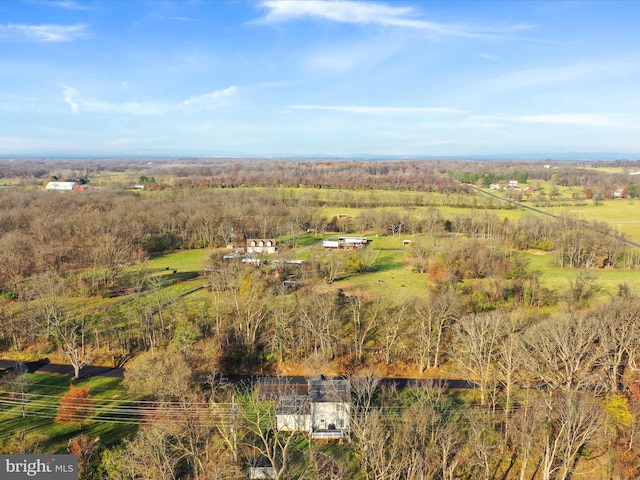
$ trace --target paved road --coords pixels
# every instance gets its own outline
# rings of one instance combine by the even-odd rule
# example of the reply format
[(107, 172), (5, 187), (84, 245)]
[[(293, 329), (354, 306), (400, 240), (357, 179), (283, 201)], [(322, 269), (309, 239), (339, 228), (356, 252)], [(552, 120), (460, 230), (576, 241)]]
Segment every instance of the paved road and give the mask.
[[(75, 370), (69, 365), (53, 364), (46, 360), (30, 362), (24, 362), (30, 373), (41, 373), (73, 375)], [(97, 366), (86, 366), (81, 369), (80, 374), (80, 378), (99, 376), (117, 378), (124, 378), (124, 369), (118, 368), (112, 368)], [(16, 364), (16, 361), (10, 360), (0, 360), (0, 371), (10, 369)]]
[[(476, 387), (474, 382), (466, 380), (442, 379), (383, 378), (380, 383), (387, 386), (394, 386), (399, 390), (409, 387), (433, 387), (447, 389), (467, 389)], [(30, 373), (39, 373), (73, 375), (73, 369), (70, 365), (54, 364), (45, 359), (38, 361), (25, 363)], [(100, 376), (114, 378), (124, 378), (125, 369), (96, 366), (86, 366), (80, 370), (80, 378)], [(234, 374), (220, 376), (219, 380), (223, 383), (239, 384), (244, 383), (252, 384), (270, 378), (265, 376), (258, 376)], [(307, 385), (307, 378), (303, 376), (286, 376), (278, 378), (293, 386), (300, 385)], [(12, 368), (17, 362), (12, 360), (0, 360), (0, 371)]]

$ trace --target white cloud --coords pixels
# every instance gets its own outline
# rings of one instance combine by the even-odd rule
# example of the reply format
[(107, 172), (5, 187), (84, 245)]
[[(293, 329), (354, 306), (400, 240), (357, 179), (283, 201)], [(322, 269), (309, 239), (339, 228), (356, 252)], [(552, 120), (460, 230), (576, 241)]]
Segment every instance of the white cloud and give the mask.
[(8, 38), (14, 40), (25, 40), (41, 42), (67, 42), (88, 36), (87, 25), (81, 24), (66, 25), (50, 24), (33, 25), (23, 24), (7, 24), (5, 25), (0, 25), (0, 38)]
[(332, 111), (359, 114), (371, 114), (375, 115), (396, 114), (419, 114), (423, 113), (446, 114), (463, 114), (467, 112), (458, 109), (443, 107), (398, 107), (376, 106), (342, 106), (320, 105), (293, 105), (288, 108), (298, 110), (317, 110)]
[(195, 110), (203, 110), (216, 108), (225, 105), (226, 100), (236, 95), (238, 90), (236, 86), (232, 86), (220, 90), (216, 90), (210, 93), (191, 97), (184, 101), (179, 105), (181, 108)]
[(260, 23), (277, 23), (302, 18), (317, 18), (340, 23), (357, 24), (365, 24), (418, 29), (444, 35), (467, 37), (487, 37), (529, 29), (529, 25), (521, 24), (513, 25), (498, 29), (479, 28), (462, 24), (454, 24), (430, 21), (421, 19), (415, 9), (408, 7), (391, 6), (380, 3), (370, 3), (351, 1), (322, 0), (289, 1), (273, 0), (266, 0), (261, 4), (269, 10), (266, 16), (259, 20)]
[(66, 103), (70, 106), (70, 112), (72, 115), (76, 115), (79, 113), (78, 106), (74, 99), (78, 92), (75, 88), (62, 84), (59, 85), (63, 88), (63, 98)]

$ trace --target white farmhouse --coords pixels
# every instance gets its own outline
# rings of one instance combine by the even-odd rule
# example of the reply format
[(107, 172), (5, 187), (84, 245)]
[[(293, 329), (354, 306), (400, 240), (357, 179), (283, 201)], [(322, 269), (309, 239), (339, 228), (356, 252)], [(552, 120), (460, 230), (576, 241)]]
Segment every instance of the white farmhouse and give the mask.
[(349, 441), (351, 408), (350, 397), (350, 381), (345, 379), (329, 379), (321, 375), (308, 380), (308, 395), (284, 395), (279, 398), (276, 408), (276, 424), (279, 431), (293, 431), (309, 433), (310, 437), (317, 440), (330, 440)]
[(275, 239), (248, 239), (246, 243), (246, 253), (272, 254), (276, 252), (276, 243)]
[(350, 398), (351, 393), (349, 380), (343, 379), (328, 379), (322, 375), (309, 379), (310, 414), (311, 418), (311, 438), (330, 440), (335, 439), (347, 441), (349, 437), (350, 427), (350, 411), (351, 407)]

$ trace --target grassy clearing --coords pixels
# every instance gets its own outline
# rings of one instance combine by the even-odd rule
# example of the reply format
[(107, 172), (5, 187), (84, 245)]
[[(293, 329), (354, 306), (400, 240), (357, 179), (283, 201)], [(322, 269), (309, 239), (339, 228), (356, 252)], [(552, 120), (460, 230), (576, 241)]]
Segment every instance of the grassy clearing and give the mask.
[(80, 434), (100, 437), (103, 444), (109, 446), (136, 432), (138, 419), (128, 414), (113, 414), (107, 409), (121, 407), (127, 400), (126, 393), (118, 379), (98, 377), (78, 380), (74, 383), (79, 386), (87, 386), (91, 389), (92, 403), (97, 410), (89, 422), (81, 425), (76, 424), (54, 423), (61, 396), (67, 392), (72, 381), (70, 376), (50, 374), (27, 374), (28, 392), (24, 418), (21, 405), (13, 405), (20, 400), (20, 394), (11, 396), (9, 392), (16, 389), (13, 384), (7, 384), (0, 389), (0, 442), (5, 445), (16, 441), (23, 436), (22, 442), (33, 446), (37, 451), (45, 453), (66, 453), (70, 439)]
[(344, 214), (356, 219), (363, 211), (374, 211), (378, 212), (389, 211), (395, 211), (410, 215), (417, 218), (428, 213), (433, 209), (437, 209), (444, 218), (451, 218), (458, 215), (471, 214), (479, 214), (483, 212), (495, 215), (502, 220), (506, 217), (510, 219), (516, 219), (527, 213), (524, 209), (518, 208), (474, 208), (462, 207), (440, 206), (419, 206), (415, 207), (399, 206), (390, 206), (386, 207), (364, 208), (345, 208), (325, 207), (321, 209), (322, 214), (326, 219), (330, 221), (339, 214)]
[(147, 266), (156, 272), (160, 272), (177, 270), (184, 272), (200, 272), (211, 256), (215, 249), (198, 249), (196, 250), (187, 250), (161, 255), (155, 256), (147, 262)]
[(373, 237), (367, 249), (367, 254), (373, 258), (373, 266), (370, 272), (342, 277), (337, 283), (343, 289), (356, 288), (375, 292), (395, 299), (400, 302), (409, 297), (423, 294), (430, 283), (425, 276), (414, 272), (406, 257), (406, 249), (403, 245), (403, 239), (408, 237)]
[(576, 166), (575, 169), (578, 170), (587, 170), (600, 172), (604, 173), (608, 173), (617, 174), (624, 173), (626, 169), (625, 167), (601, 167), (581, 166)]
[[(541, 276), (541, 283), (545, 286), (552, 289), (561, 294), (568, 290), (570, 281), (574, 281), (580, 270), (575, 269), (561, 268), (555, 265), (555, 255), (552, 253), (526, 253), (529, 260), (529, 270), (540, 272)], [(633, 285), (637, 282), (638, 274), (638, 270), (616, 269), (593, 269), (588, 271), (594, 278), (596, 283), (601, 289), (601, 295), (614, 295), (619, 284), (626, 283)]]
[(625, 235), (629, 239), (640, 243), (640, 201), (637, 199), (618, 199), (614, 200), (609, 200), (596, 205), (591, 201), (585, 205), (566, 207), (544, 207), (539, 209), (556, 215), (565, 216), (589, 222), (597, 221), (609, 224), (613, 232)]

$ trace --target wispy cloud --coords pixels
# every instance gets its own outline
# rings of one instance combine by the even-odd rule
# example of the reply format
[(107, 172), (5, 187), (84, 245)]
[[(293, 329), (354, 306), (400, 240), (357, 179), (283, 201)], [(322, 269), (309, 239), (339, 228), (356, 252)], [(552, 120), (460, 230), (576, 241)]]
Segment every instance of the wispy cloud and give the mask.
[(54, 24), (28, 25), (30, 24), (7, 24), (5, 25), (0, 25), (0, 38), (7, 38), (13, 40), (23, 40), (41, 42), (70, 42), (88, 36), (87, 26), (83, 24), (64, 25)]
[(538, 87), (553, 86), (563, 84), (590, 77), (598, 72), (602, 71), (597, 65), (591, 64), (575, 64), (570, 65), (534, 68), (516, 71), (501, 75), (489, 81), (488, 85), (490, 89), (494, 89), (499, 91), (510, 90), (523, 90)]
[(163, 15), (155, 12), (151, 12), (144, 17), (142, 21), (169, 21), (188, 22), (200, 23), (203, 20), (196, 18), (177, 15)]
[(87, 10), (90, 8), (86, 4), (82, 4), (78, 2), (69, 0), (59, 0), (61, 1), (50, 2), (46, 2), (63, 9), (72, 10)]
[(323, 0), (289, 1), (266, 0), (262, 4), (269, 12), (257, 22), (264, 23), (278, 23), (303, 18), (314, 18), (341, 23), (354, 24), (366, 24), (383, 26), (408, 28), (424, 30), (443, 35), (466, 37), (485, 37), (516, 32), (529, 29), (530, 25), (522, 24), (516, 24), (494, 29), (462, 24), (457, 24), (424, 20), (414, 8), (406, 7), (392, 6), (380, 3), (370, 3), (351, 1)]
[(226, 100), (236, 95), (238, 90), (237, 86), (231, 86), (227, 88), (214, 91), (203, 95), (193, 96), (182, 102), (179, 106), (184, 109), (203, 110), (220, 107), (225, 104)]
[(59, 85), (63, 88), (63, 96), (64, 102), (70, 106), (70, 112), (72, 115), (76, 115), (79, 113), (78, 109), (78, 105), (74, 99), (78, 92), (75, 88), (63, 84)]
[(238, 88), (234, 86), (214, 91), (207, 94), (191, 97), (181, 102), (176, 103), (166, 102), (143, 101), (110, 102), (99, 99), (83, 97), (77, 89), (67, 85), (59, 84), (63, 89), (63, 101), (69, 105), (71, 114), (76, 115), (82, 113), (93, 113), (138, 116), (158, 116), (177, 111), (187, 111), (210, 110), (227, 105), (227, 100), (236, 94)]
[(520, 122), (535, 123), (559, 124), (585, 126), (601, 127), (606, 126), (611, 127), (620, 126), (622, 123), (618, 117), (610, 114), (545, 114), (541, 115), (527, 115), (514, 118)]
[(37, 98), (10, 94), (0, 94), (0, 110), (18, 112), (28, 110), (37, 110), (40, 106)]
[(106, 113), (122, 115), (145, 116), (157, 116), (167, 113), (171, 108), (170, 104), (159, 102), (130, 102), (114, 103), (98, 100), (89, 100), (82, 103), (82, 110), (92, 113)]
[(458, 109), (443, 107), (417, 107), (373, 106), (348, 106), (326, 105), (293, 105), (287, 108), (295, 110), (317, 110), (332, 111), (356, 114), (370, 114), (374, 115), (397, 114), (421, 114), (425, 113), (438, 114), (464, 114), (468, 112)]
[(494, 115), (471, 115), (468, 120), (483, 122), (520, 122), (525, 123), (548, 124), (567, 125), (597, 127), (616, 127), (628, 124), (620, 116), (606, 113), (599, 113), (577, 114), (547, 114), (525, 115), (508, 116)]
[(500, 59), (498, 58), (501, 58), (496, 55), (484, 52), (479, 54), (478, 57), (481, 58), (492, 61), (496, 61)]

